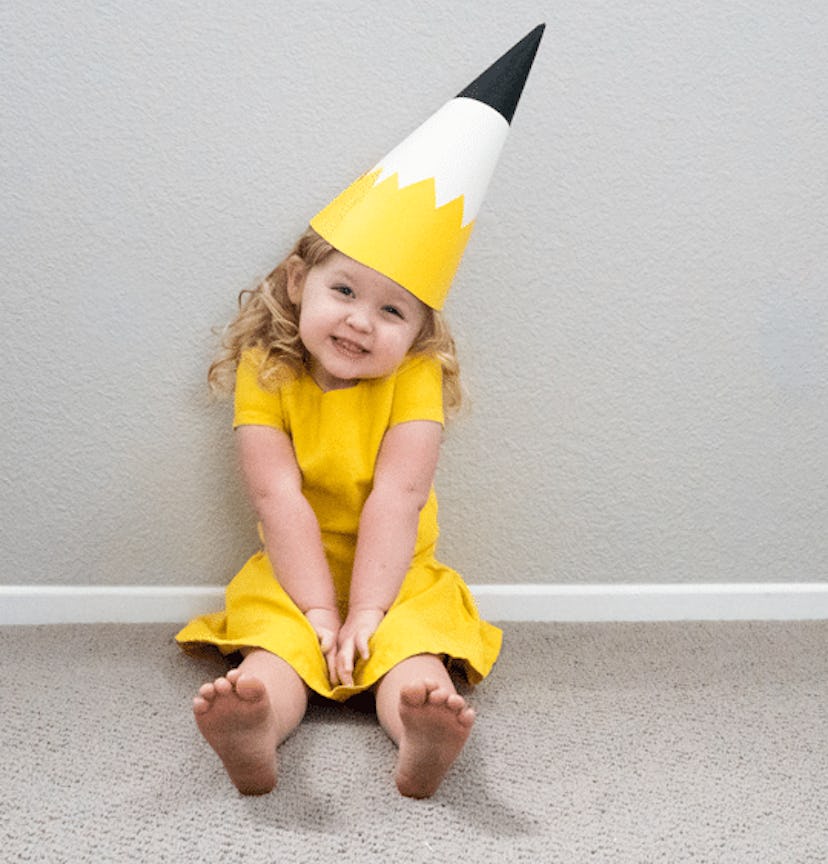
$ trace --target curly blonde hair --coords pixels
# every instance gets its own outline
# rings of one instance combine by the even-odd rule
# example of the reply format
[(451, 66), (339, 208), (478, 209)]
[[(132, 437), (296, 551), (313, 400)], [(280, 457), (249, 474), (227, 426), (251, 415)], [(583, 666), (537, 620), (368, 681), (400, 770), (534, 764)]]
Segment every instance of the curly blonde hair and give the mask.
[[(290, 253), (256, 288), (243, 290), (238, 297), (239, 312), (223, 331), (219, 352), (208, 370), (208, 381), (214, 393), (225, 396), (233, 391), (236, 369), (244, 351), (255, 348), (260, 350), (262, 357), (258, 373), (260, 384), (267, 389), (274, 389), (299, 375), (308, 368), (309, 356), (299, 336), (299, 308), (288, 297), (287, 262), (296, 255), (309, 268), (320, 265), (337, 250), (309, 227), (298, 240)], [(441, 312), (428, 308), (425, 322), (409, 353), (435, 357), (440, 362), (443, 372), (443, 398), (446, 415), (456, 414), (463, 399), (455, 342)]]

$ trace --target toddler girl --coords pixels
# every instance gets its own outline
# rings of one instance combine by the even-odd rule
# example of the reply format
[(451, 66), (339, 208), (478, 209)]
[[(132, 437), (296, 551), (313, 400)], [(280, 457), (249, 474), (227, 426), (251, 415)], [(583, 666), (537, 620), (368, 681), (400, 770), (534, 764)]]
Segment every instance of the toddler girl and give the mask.
[[(235, 391), (235, 428), (243, 478), (259, 520), (263, 549), (249, 560), (227, 587), (225, 610), (193, 620), (176, 637), (183, 646), (209, 644), (244, 657), (238, 667), (201, 688), (192, 705), (198, 726), (241, 793), (263, 794), (276, 785), (276, 749), (301, 722), (311, 691), (339, 702), (365, 690), (373, 691), (379, 722), (398, 748), (395, 782), (403, 796), (432, 796), (462, 749), (474, 723), (474, 712), (455, 688), (447, 667), (458, 668), (472, 685), (488, 674), (500, 650), (501, 631), (479, 618), (472, 596), (459, 575), (436, 560), (437, 506), (433, 486), (445, 415), (459, 404), (459, 374), (453, 341), (439, 313), (483, 193), (473, 187), (489, 177), (543, 29), (539, 27), (317, 216), (282, 263), (256, 289), (242, 294), (239, 313), (227, 330), (221, 354), (209, 371), (214, 388)], [(455, 198), (438, 204), (445, 179)], [(481, 158), (472, 154), (482, 140)]]

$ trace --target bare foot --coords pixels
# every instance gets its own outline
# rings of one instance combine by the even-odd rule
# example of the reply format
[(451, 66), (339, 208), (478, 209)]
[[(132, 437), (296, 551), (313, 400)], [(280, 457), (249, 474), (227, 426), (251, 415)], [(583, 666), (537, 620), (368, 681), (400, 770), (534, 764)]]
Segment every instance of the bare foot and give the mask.
[(220, 757), (233, 783), (244, 794), (255, 795), (269, 793), (276, 785), (276, 750), (278, 739), (276, 719), (262, 682), (250, 674), (241, 675), (237, 668), (226, 675), (202, 686), (193, 701), (195, 720), (203, 736)]
[(402, 689), (400, 696), (400, 716), (403, 726), (396, 773), (396, 782), (400, 793), (406, 796), (420, 798), (430, 797), (438, 788), (446, 773), (461, 751), (470, 733), (475, 717), (474, 712), (460, 695), (440, 686), (434, 681), (426, 680)]

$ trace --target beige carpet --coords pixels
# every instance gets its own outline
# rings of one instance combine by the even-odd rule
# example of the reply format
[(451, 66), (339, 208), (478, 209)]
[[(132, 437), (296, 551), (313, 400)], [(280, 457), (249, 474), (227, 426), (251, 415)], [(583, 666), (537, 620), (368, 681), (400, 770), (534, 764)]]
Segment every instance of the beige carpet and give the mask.
[(791, 864), (828, 861), (828, 622), (792, 623), (604, 624), (507, 624), (503, 655), (491, 678), (471, 695), (480, 717), (467, 749), (436, 797), (426, 802), (399, 798), (391, 780), (395, 752), (370, 715), (319, 705), (282, 749), (280, 786), (269, 797), (243, 798), (229, 785), (215, 756), (197, 735), (187, 704), (198, 685), (221, 668), (217, 663), (184, 657), (173, 643), (170, 625), (110, 625), (0, 628), (0, 696), (2, 700), (0, 858), (13, 862), (326, 862), (614, 862), (777, 862)]

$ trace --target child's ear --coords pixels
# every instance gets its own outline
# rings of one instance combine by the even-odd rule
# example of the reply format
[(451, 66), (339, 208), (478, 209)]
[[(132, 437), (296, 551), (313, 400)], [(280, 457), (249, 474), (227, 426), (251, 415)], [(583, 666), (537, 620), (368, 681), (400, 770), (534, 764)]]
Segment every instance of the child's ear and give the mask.
[(296, 305), (300, 303), (304, 282), (308, 269), (304, 261), (297, 255), (291, 255), (286, 262), (287, 290), (290, 301)]

